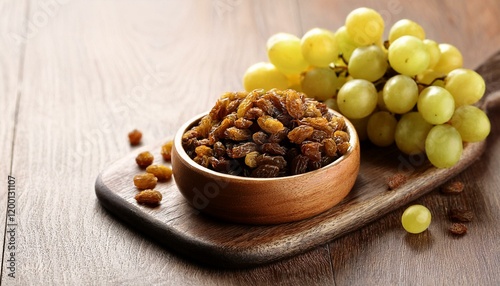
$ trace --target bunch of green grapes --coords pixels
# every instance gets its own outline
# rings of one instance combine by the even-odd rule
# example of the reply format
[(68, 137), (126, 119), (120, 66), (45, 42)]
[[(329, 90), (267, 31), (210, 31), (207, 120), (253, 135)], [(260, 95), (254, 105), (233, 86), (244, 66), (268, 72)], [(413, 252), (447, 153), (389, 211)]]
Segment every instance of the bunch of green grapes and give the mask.
[(385, 147), (394, 144), (404, 153), (412, 155), (424, 152), (432, 164), (439, 168), (447, 168), (456, 164), (461, 156), (464, 142), (476, 142), (484, 140), (488, 136), (491, 127), (487, 115), (474, 105), (485, 93), (485, 81), (477, 72), (462, 67), (463, 59), (460, 51), (452, 45), (427, 39), (423, 28), (416, 22), (406, 19), (399, 20), (390, 28), (387, 40), (383, 41), (384, 21), (378, 11), (363, 7), (351, 11), (346, 18), (345, 24), (334, 32), (327, 29), (317, 28), (311, 29), (300, 38), (292, 34), (280, 33), (271, 36), (267, 42), (268, 62), (260, 62), (249, 67), (242, 78), (245, 90), (278, 88), (283, 89), (292, 88), (303, 92), (308, 96), (324, 102), (331, 108), (337, 110), (353, 122), (361, 140), (367, 139), (377, 146)]

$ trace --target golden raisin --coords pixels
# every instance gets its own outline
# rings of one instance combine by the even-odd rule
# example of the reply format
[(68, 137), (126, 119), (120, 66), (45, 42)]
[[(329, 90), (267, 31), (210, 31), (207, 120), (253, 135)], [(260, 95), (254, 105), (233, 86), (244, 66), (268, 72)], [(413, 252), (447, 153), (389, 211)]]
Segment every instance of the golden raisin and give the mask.
[(128, 136), (130, 144), (130, 145), (135, 146), (140, 144), (141, 142), (142, 136), (142, 132), (136, 129), (135, 129), (129, 133)]
[(134, 176), (133, 181), (134, 181), (134, 185), (139, 189), (152, 189), (156, 186), (158, 179), (154, 174), (150, 173), (143, 173), (145, 174), (141, 174)]
[(254, 151), (247, 154), (246, 153), (245, 160), (245, 164), (250, 167), (253, 168), (255, 168), (257, 166), (256, 157), (260, 155), (261, 154), (257, 151)]
[(154, 160), (154, 156), (148, 151), (146, 151), (138, 154), (136, 158), (136, 163), (141, 167), (146, 167), (152, 164)]
[(302, 126), (298, 126), (289, 132), (287, 136), (292, 143), (300, 144), (309, 137), (311, 136), (314, 131), (314, 128), (310, 126), (304, 125), (300, 125)]
[(262, 128), (261, 129), (268, 133), (275, 133), (280, 131), (284, 129), (284, 127), (282, 123), (278, 120), (270, 116), (266, 115), (259, 117), (257, 120), (258, 125)]
[(166, 143), (162, 145), (161, 150), (161, 154), (164, 160), (166, 161), (170, 161), (171, 159), (171, 153), (173, 145), (173, 141), (171, 140), (169, 141), (166, 142)]
[(158, 191), (156, 190), (148, 189), (138, 193), (135, 197), (136, 201), (140, 204), (153, 205), (157, 205), (161, 202), (162, 198), (162, 194)]
[(172, 175), (172, 170), (170, 167), (163, 165), (151, 165), (146, 168), (146, 172), (153, 174), (158, 180), (162, 181), (170, 179)]

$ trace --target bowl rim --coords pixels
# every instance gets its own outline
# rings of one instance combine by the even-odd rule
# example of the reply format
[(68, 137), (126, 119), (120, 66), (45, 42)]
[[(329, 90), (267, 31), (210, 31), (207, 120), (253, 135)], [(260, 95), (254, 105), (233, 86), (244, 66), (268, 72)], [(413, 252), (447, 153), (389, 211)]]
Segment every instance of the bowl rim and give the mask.
[(174, 147), (180, 158), (183, 161), (191, 168), (195, 169), (213, 176), (220, 177), (221, 179), (232, 180), (238, 180), (248, 182), (284, 181), (292, 179), (299, 179), (306, 176), (310, 177), (322, 172), (335, 166), (346, 160), (353, 153), (355, 149), (359, 147), (359, 138), (354, 126), (345, 116), (330, 108), (327, 109), (336, 116), (343, 117), (347, 126), (347, 130), (350, 136), (349, 142), (350, 146), (346, 154), (341, 156), (331, 163), (316, 170), (294, 175), (289, 175), (281, 177), (265, 178), (247, 177), (227, 174), (215, 171), (200, 165), (190, 158), (182, 145), (182, 137), (186, 130), (198, 122), (201, 118), (209, 113), (209, 111), (204, 112), (192, 117), (183, 124), (181, 126), (175, 134), (174, 139)]

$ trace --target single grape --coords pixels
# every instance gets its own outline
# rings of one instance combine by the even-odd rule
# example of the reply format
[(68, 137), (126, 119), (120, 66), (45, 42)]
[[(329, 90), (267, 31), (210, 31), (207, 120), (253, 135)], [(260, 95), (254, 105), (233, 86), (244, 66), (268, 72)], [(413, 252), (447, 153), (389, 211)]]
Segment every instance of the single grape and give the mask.
[(434, 71), (442, 73), (447, 74), (453, 70), (462, 67), (463, 63), (463, 58), (461, 53), (455, 46), (445, 43), (441, 43), (443, 44), (439, 44), (440, 56), (439, 60), (434, 67)]
[(302, 78), (301, 74), (295, 74), (291, 75), (287, 75), (287, 78), (289, 82), (289, 86), (288, 87), (289, 89), (293, 89), (297, 91), (302, 92), (301, 83), (301, 78)]
[(403, 228), (409, 233), (416, 234), (424, 232), (429, 226), (431, 222), (432, 217), (431, 213), (428, 208), (422, 205), (413, 205), (407, 208), (403, 213), (401, 220)]
[(378, 95), (375, 86), (369, 81), (361, 79), (354, 79), (346, 82), (339, 90), (337, 96), (337, 103), (342, 114), (348, 118), (353, 119), (363, 118), (371, 114), (377, 106)]
[(442, 124), (450, 120), (454, 112), (455, 108), (454, 100), (452, 95), (445, 89), (441, 87), (435, 86), (431, 86), (424, 89), (419, 95), (417, 104), (418, 110), (421, 114), (424, 119), (431, 124)]
[(451, 93), (454, 98), (456, 106), (459, 106), (473, 104), (480, 100), (483, 96), (485, 92), (485, 82), (481, 75), (474, 71), (469, 69), (459, 68), (452, 71), (446, 76), (445, 81), (445, 88)]
[(303, 74), (301, 81), (301, 86), (302, 90), (308, 97), (312, 97), (320, 101), (323, 101), (336, 95), (337, 91), (342, 86), (342, 80), (338, 78), (336, 74), (332, 69), (328, 68), (313, 68)]
[(463, 149), (463, 143), (460, 134), (453, 126), (446, 124), (434, 126), (430, 131), (425, 142), (425, 148), (428, 159), (436, 168), (448, 168), (454, 166), (460, 159)]
[(372, 9), (364, 7), (360, 7), (350, 12), (346, 18), (345, 26), (350, 37), (357, 44), (361, 46), (377, 43), (382, 37), (384, 30), (384, 21), (381, 15), (376, 11)]
[(393, 115), (386, 111), (380, 111), (372, 114), (369, 118), (367, 125), (367, 133), (368, 137), (372, 143), (378, 146), (383, 147), (391, 145), (394, 141), (394, 137), (397, 121)]
[(425, 151), (425, 141), (429, 132), (433, 126), (423, 119), (422, 115), (418, 112), (410, 112), (403, 115), (398, 122), (396, 126), (395, 133), (395, 142), (399, 150), (406, 154), (411, 155), (422, 153)]
[(460, 134), (463, 141), (468, 142), (478, 142), (483, 140), (489, 135), (491, 128), (491, 124), (486, 114), (480, 109), (474, 106), (470, 105), (465, 105), (457, 108), (451, 120), (451, 124)]
[(425, 71), (429, 65), (430, 60), (430, 56), (425, 46), (421, 40), (413, 36), (404, 36), (400, 37), (390, 44), (388, 51), (388, 57), (391, 67), (398, 72), (404, 75), (410, 76), (414, 76)]
[(382, 49), (378, 46), (374, 45), (359, 47), (355, 49), (351, 56), (348, 67), (348, 71), (354, 78), (363, 79), (373, 82), (381, 78), (385, 73), (388, 67), (387, 58), (385, 54)]
[(425, 40), (425, 32), (423, 28), (417, 23), (411, 20), (407, 19), (402, 19), (398, 21), (391, 27), (391, 28), (389, 32), (389, 42), (392, 43), (398, 38), (402, 36), (408, 35), (417, 37), (421, 40)]
[(243, 85), (245, 90), (249, 92), (255, 89), (260, 89), (269, 90), (273, 88), (281, 89), (285, 89), (289, 86), (289, 82), (286, 76), (278, 70), (277, 70), (275, 66), (270, 63), (263, 62), (259, 62), (249, 67), (244, 74), (243, 79)]
[(343, 59), (349, 62), (351, 56), (353, 52), (359, 45), (354, 42), (347, 32), (347, 30), (345, 26), (341, 26), (335, 33), (335, 40), (337, 44), (338, 48), (339, 55), (342, 54)]
[(334, 62), (338, 57), (338, 50), (337, 45), (335, 41), (335, 37), (334, 33), (328, 30), (319, 28), (313, 28), (304, 35), (301, 40), (301, 49), (304, 59), (310, 64), (317, 67), (328, 67), (330, 63)]
[(368, 139), (368, 134), (367, 129), (368, 123), (370, 116), (367, 116), (367, 117), (356, 119), (349, 119), (349, 120), (353, 125), (355, 128), (357, 134), (360, 141), (363, 141)]
[(300, 39), (294, 35), (286, 33), (279, 33), (270, 37), (267, 42), (267, 51), (268, 57), (271, 63), (276, 66), (276, 68), (286, 75), (293, 74), (297, 74), (307, 69), (309, 65), (302, 55)]
[(438, 43), (432, 40), (428, 39), (424, 39), (423, 42), (430, 56), (430, 59), (428, 69), (432, 69), (435, 67), (439, 60), (441, 53)]
[(412, 110), (417, 102), (418, 98), (418, 87), (415, 81), (411, 78), (407, 76), (403, 75), (397, 75), (392, 77), (388, 80), (384, 86), (383, 91), (383, 98), (386, 108), (393, 113), (402, 114), (406, 113)]

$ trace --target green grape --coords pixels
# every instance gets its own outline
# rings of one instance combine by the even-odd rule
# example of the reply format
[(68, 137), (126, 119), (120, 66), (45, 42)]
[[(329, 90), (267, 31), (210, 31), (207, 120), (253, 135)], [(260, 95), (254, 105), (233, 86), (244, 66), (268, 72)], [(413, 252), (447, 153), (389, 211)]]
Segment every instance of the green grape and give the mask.
[(383, 147), (391, 145), (394, 141), (395, 135), (394, 137), (397, 121), (393, 115), (386, 111), (380, 111), (372, 114), (369, 118), (367, 125), (367, 134), (370, 141), (374, 144), (378, 146)]
[(368, 116), (363, 118), (357, 119), (350, 119), (348, 120), (352, 123), (355, 128), (357, 134), (360, 141), (363, 141), (368, 139), (368, 133), (367, 131), (368, 121), (370, 117), (371, 116)]
[(309, 65), (302, 55), (300, 39), (294, 35), (285, 33), (279, 33), (270, 37), (267, 42), (267, 52), (270, 62), (275, 65), (278, 70), (287, 75), (292, 74), (297, 74), (307, 69)]
[(485, 82), (481, 75), (474, 71), (469, 69), (458, 68), (452, 71), (446, 76), (445, 81), (445, 88), (451, 93), (454, 98), (456, 106), (459, 106), (473, 104), (480, 100), (483, 96), (485, 92)]
[(396, 126), (395, 135), (395, 142), (399, 150), (406, 154), (410, 155), (422, 153), (425, 151), (425, 141), (429, 132), (433, 126), (429, 122), (425, 121), (419, 112), (410, 112), (403, 115), (398, 122)]
[(403, 75), (396, 75), (389, 79), (384, 86), (383, 91), (383, 98), (386, 108), (393, 113), (402, 114), (406, 113), (412, 110), (417, 102), (418, 98), (418, 87), (415, 81), (411, 78), (407, 76)]
[(401, 36), (392, 43), (390, 45), (388, 49), (388, 57), (391, 67), (399, 73), (409, 76), (414, 76), (425, 71), (429, 65), (430, 60), (430, 56), (425, 46), (421, 40), (413, 36)]
[(437, 168), (448, 168), (454, 166), (460, 159), (463, 149), (463, 143), (460, 134), (453, 126), (446, 124), (434, 126), (429, 132), (425, 142), (425, 151), (430, 162)]
[(337, 99), (335, 98), (327, 98), (323, 103), (327, 105), (327, 107), (338, 112), (340, 112), (339, 107), (338, 109)]
[(417, 23), (408, 19), (402, 19), (398, 21), (391, 27), (391, 28), (389, 32), (389, 42), (392, 43), (398, 38), (402, 36), (408, 35), (417, 37), (421, 40), (425, 40), (425, 32), (423, 28)]
[[(434, 85), (438, 80), (436, 79), (443, 78), (446, 76), (441, 73), (436, 72), (430, 69), (429, 69), (418, 75), (417, 76), (417, 81), (422, 84), (427, 85)], [(442, 84), (441, 88), (442, 87), (444, 87), (444, 83), (443, 80), (441, 80), (440, 81)]]
[(332, 69), (328, 68), (314, 68), (304, 73), (301, 80), (301, 86), (302, 90), (308, 97), (312, 97), (320, 101), (323, 101), (336, 95), (337, 91), (342, 86), (342, 80), (338, 78), (336, 74)]
[(335, 33), (335, 40), (337, 44), (339, 54), (342, 54), (344, 59), (345, 59), (348, 63), (353, 52), (359, 45), (354, 42), (349, 35), (345, 26), (341, 26)]
[(337, 45), (335, 41), (335, 37), (334, 33), (328, 30), (324, 29), (317, 28), (313, 28), (304, 35), (301, 40), (301, 49), (304, 59), (310, 64), (317, 67), (328, 67), (330, 63), (334, 62), (338, 57), (338, 50)]
[(339, 89), (337, 96), (337, 103), (342, 114), (348, 118), (353, 119), (363, 118), (371, 114), (377, 106), (378, 95), (375, 86), (369, 81), (361, 79), (353, 79), (347, 82)]
[(462, 67), (463, 63), (463, 58), (461, 52), (457, 48), (449, 44), (443, 43), (439, 44), (440, 54), (439, 60), (436, 64), (433, 69), (437, 72), (444, 73), (442, 74), (447, 74), (453, 70)]
[(293, 89), (297, 91), (302, 92), (301, 81), (301, 74), (295, 74), (291, 75), (287, 75), (287, 78), (289, 82), (289, 86), (288, 87), (289, 89)]
[(363, 79), (373, 82), (381, 78), (385, 73), (388, 67), (387, 59), (385, 54), (383, 50), (378, 46), (374, 45), (359, 47), (354, 50), (350, 59), (348, 66), (348, 71), (354, 78)]
[(489, 135), (491, 128), (491, 124), (486, 114), (480, 109), (474, 106), (469, 105), (465, 105), (457, 108), (451, 120), (451, 124), (460, 134), (463, 141), (468, 142), (478, 142), (483, 140)]
[(281, 89), (285, 89), (289, 86), (289, 82), (286, 76), (278, 70), (277, 70), (275, 66), (270, 63), (263, 62), (259, 62), (249, 67), (244, 74), (243, 79), (243, 85), (245, 90), (249, 92), (255, 89), (260, 89), (269, 90), (273, 88)]
[(357, 44), (361, 46), (373, 44), (378, 42), (382, 37), (384, 30), (384, 21), (381, 15), (376, 11), (372, 9), (364, 7), (360, 7), (350, 12), (346, 18), (345, 25), (348, 33), (351, 39)]
[(424, 89), (419, 95), (417, 104), (418, 110), (421, 114), (424, 119), (431, 124), (442, 124), (450, 120), (454, 112), (455, 108), (454, 100), (452, 95), (445, 89), (441, 87), (435, 86), (431, 86)]
[(407, 208), (403, 213), (401, 220), (403, 228), (409, 233), (416, 234), (424, 232), (429, 226), (431, 222), (432, 217), (431, 213), (428, 208), (422, 205), (413, 205)]
[(430, 59), (428, 69), (432, 69), (435, 67), (439, 60), (441, 53), (437, 42), (434, 41), (429, 39), (424, 39), (423, 42), (430, 56)]

